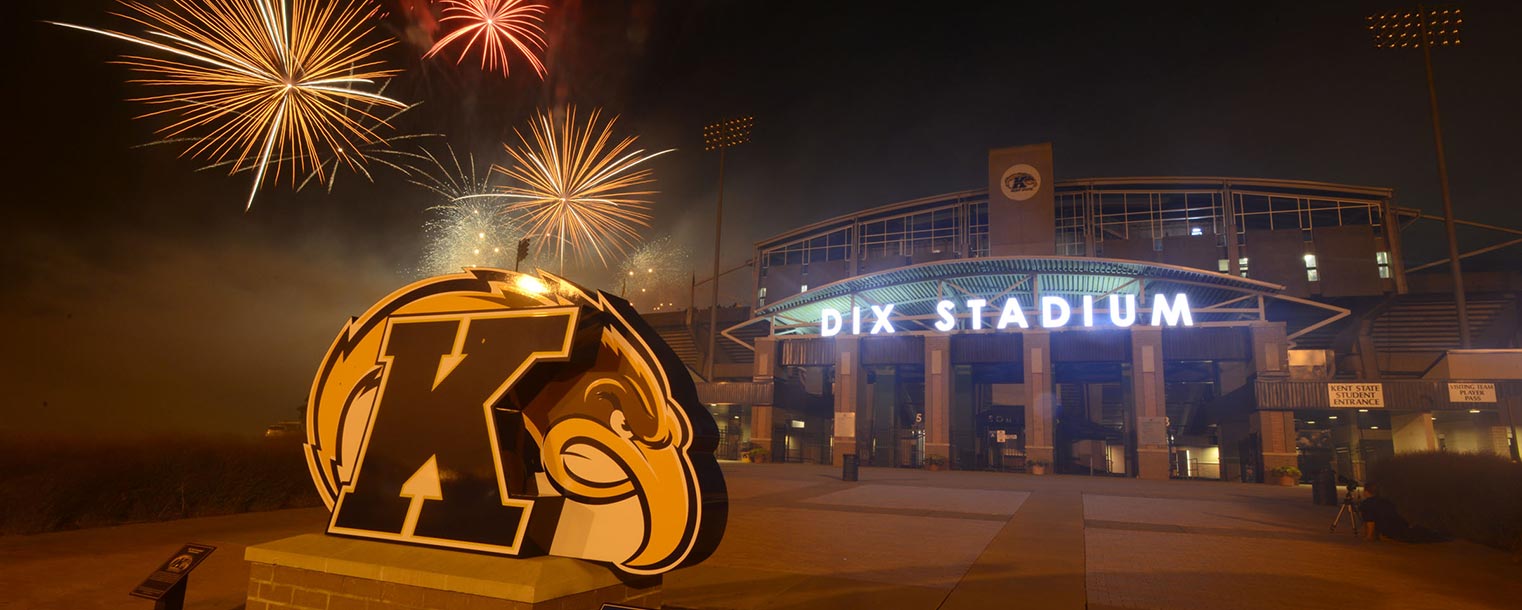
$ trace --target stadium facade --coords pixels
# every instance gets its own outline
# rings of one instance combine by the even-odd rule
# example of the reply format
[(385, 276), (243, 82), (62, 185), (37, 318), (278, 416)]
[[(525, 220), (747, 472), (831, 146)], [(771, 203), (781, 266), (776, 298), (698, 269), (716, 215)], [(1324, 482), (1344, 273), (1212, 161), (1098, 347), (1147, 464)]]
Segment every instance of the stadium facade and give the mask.
[[(987, 188), (879, 206), (791, 230), (756, 244), (753, 304), (724, 313), (715, 367), (699, 391), (725, 432), (719, 453), (738, 457), (751, 447), (767, 448), (772, 460), (836, 463), (852, 453), (865, 465), (914, 467), (943, 460), (950, 468), (1029, 471), (1039, 464), (1059, 473), (1261, 481), (1274, 467), (1298, 465), (1309, 475), (1325, 466), (1362, 478), (1367, 465), (1393, 453), (1438, 449), (1515, 454), (1515, 418), (1522, 414), (1522, 363), (1516, 274), (1473, 274), (1467, 303), (1478, 349), (1459, 349), (1456, 309), (1444, 277), (1404, 264), (1402, 230), (1423, 213), (1394, 206), (1391, 189), (1304, 181), (1216, 177), (1155, 177), (1054, 180), (1051, 146), (1045, 144), (990, 151)], [(679, 352), (701, 353), (708, 331), (701, 321), (667, 314), (665, 324), (694, 330), (675, 340)]]

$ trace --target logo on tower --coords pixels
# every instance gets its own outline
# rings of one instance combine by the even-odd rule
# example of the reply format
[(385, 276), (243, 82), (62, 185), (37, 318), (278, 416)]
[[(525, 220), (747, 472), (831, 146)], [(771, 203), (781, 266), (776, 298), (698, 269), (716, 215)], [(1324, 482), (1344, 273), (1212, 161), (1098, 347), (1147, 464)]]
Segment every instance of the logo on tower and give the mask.
[(1003, 194), (1008, 198), (1015, 201), (1025, 201), (1035, 196), (1040, 190), (1042, 181), (1039, 171), (1031, 165), (1022, 163), (1011, 166), (1003, 173), (1000, 183)]
[(473, 269), (466, 273), (430, 278), (398, 290), (344, 326), (317, 374), (307, 408), (307, 459), (317, 489), (332, 511), (328, 534), (516, 556), (550, 554), (605, 562), (631, 574), (657, 574), (702, 560), (716, 548), (726, 523), (727, 495), (713, 452), (719, 432), (679, 359), (625, 301), (602, 292), (590, 292), (545, 272), (537, 275), (491, 269)]

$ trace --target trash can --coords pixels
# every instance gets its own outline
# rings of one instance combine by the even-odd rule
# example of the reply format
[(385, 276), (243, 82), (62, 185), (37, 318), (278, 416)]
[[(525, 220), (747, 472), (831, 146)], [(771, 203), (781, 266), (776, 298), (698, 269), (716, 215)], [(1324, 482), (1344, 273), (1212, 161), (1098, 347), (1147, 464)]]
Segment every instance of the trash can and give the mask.
[(1318, 475), (1313, 483), (1313, 500), (1315, 504), (1322, 505), (1338, 505), (1338, 501), (1336, 485), (1336, 475), (1331, 469), (1323, 469)]
[(858, 481), (859, 462), (857, 454), (844, 454), (842, 460), (842, 481)]

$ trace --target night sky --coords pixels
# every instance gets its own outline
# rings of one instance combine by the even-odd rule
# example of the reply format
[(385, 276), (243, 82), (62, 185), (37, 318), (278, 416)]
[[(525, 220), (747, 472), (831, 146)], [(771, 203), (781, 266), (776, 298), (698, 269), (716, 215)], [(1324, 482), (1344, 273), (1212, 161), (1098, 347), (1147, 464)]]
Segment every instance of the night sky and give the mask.
[[(400, 3), (388, 0), (389, 14), (372, 35), (401, 39), (384, 57), (403, 72), (385, 93), (421, 106), (397, 125), (402, 132), (446, 134), (433, 142), (501, 163), (503, 142), (540, 107), (570, 104), (620, 114), (619, 127), (649, 149), (678, 149), (652, 162), (657, 180), (654, 235), (669, 234), (689, 244), (699, 270), (709, 269), (718, 158), (702, 151), (701, 125), (732, 115), (755, 115), (753, 142), (731, 152), (727, 167), (724, 266), (743, 263), (757, 239), (835, 215), (923, 196), (986, 186), (987, 149), (1051, 140), (1059, 179), (1095, 176), (1213, 175), (1315, 180), (1395, 188), (1397, 205), (1441, 210), (1420, 52), (1374, 50), (1363, 17), (1397, 3), (1276, 3), (1250, 8), (1235, 2), (1057, 8), (1055, 3), (997, 3), (998, 9), (946, 8), (948, 3), (746, 2), (552, 2), (544, 81), (519, 62), (508, 80), (447, 59), (424, 60)], [(270, 422), (294, 418), (320, 358), (345, 319), (417, 276), (425, 208), (437, 201), (394, 175), (340, 175), (334, 192), (269, 184), (248, 213), (242, 208), (251, 178), (210, 171), (172, 146), (134, 147), (154, 140), (159, 119), (134, 120), (143, 107), (125, 100), (145, 92), (113, 58), (131, 49), (125, 43), (41, 23), (45, 19), (137, 31), (110, 13), (113, 2), (23, 0), (5, 17), (10, 147), (1, 266), (5, 278), (1, 432), (108, 434), (175, 432), (257, 434)], [(1514, 181), (1522, 162), (1522, 5), (1467, 2), (1463, 48), (1438, 50), (1434, 58), (1458, 217), (1522, 228)], [(1440, 254), (1440, 223), (1408, 232), (1412, 265)], [(750, 274), (742, 271), (723, 284), (725, 303), (747, 301)], [(1472, 268), (1522, 268), (1522, 250), (1476, 259)], [(616, 290), (607, 271), (577, 270), (572, 279)], [(1499, 242), (1498, 236), (1465, 230), (1468, 244)]]

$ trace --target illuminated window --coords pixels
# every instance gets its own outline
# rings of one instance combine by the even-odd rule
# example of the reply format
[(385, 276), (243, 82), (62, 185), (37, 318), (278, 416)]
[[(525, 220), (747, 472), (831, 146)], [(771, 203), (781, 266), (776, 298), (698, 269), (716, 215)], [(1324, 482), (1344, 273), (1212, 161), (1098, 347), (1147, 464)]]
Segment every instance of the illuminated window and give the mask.
[(1379, 277), (1383, 279), (1387, 279), (1391, 277), (1389, 258), (1389, 253), (1385, 251), (1376, 252), (1376, 261), (1378, 268)]
[(1308, 281), (1313, 282), (1319, 281), (1319, 273), (1317, 267), (1316, 255), (1308, 253), (1304, 255), (1304, 258)]
[(801, 288), (800, 292), (805, 292), (807, 291), (809, 287), (807, 284), (803, 284)]
[(1229, 271), (1229, 259), (1218, 259), (1218, 270), (1223, 273)]
[(1203, 230), (1199, 227), (1190, 227), (1190, 236), (1199, 236), (1203, 235)]
[(1249, 257), (1240, 257), (1238, 263), (1241, 276), (1248, 277), (1249, 273)]

